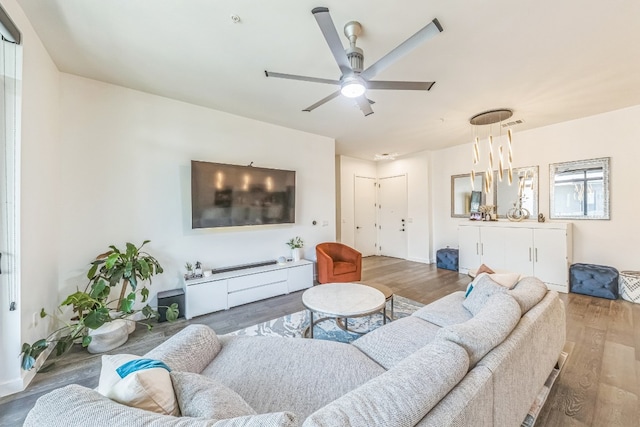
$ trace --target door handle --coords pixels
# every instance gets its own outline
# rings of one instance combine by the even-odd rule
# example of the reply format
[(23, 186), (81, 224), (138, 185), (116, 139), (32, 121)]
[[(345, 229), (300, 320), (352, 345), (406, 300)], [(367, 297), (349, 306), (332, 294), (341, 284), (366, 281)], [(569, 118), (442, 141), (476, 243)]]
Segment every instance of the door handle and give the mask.
[(538, 262), (538, 250), (539, 249), (535, 248), (535, 262)]
[(532, 251), (530, 246), (529, 248), (529, 260), (531, 263), (532, 259)]
[(476, 254), (479, 255), (479, 243), (476, 243)]
[(360, 227), (358, 226), (356, 226), (356, 229), (360, 229)]
[(482, 242), (480, 245), (481, 253), (481, 255), (484, 255), (483, 244)]

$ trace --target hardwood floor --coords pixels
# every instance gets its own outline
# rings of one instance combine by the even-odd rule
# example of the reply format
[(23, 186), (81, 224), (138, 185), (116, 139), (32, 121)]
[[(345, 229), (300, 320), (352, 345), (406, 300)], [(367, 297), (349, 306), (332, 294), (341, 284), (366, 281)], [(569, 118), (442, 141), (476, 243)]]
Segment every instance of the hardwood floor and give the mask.
[[(561, 294), (567, 313), (567, 342), (565, 348), (570, 354), (561, 375), (554, 386), (536, 424), (542, 426), (637, 426), (640, 418), (640, 306), (623, 300), (613, 301), (574, 294)], [(454, 291), (466, 289), (469, 277), (429, 265), (383, 257), (371, 257), (363, 259), (363, 282), (385, 284), (397, 294), (426, 304)], [(220, 334), (226, 333), (303, 309), (300, 291), (186, 321), (158, 324), (150, 333), (140, 326), (126, 344), (112, 352), (143, 354), (189, 323), (208, 324)], [(55, 388), (72, 383), (77, 383), (90, 387), (96, 387), (100, 368), (100, 355), (91, 355), (77, 347), (49, 372), (37, 374), (34, 380), (25, 391), (0, 399), (0, 426), (19, 426), (39, 396)]]

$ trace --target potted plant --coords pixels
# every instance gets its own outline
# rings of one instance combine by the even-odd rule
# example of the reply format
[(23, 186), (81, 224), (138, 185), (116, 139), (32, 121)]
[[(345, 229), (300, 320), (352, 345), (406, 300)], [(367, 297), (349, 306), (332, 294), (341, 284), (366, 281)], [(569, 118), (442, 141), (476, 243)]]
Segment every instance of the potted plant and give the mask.
[(300, 261), (304, 255), (303, 251), (304, 243), (302, 239), (298, 236), (296, 236), (288, 241), (286, 244), (291, 248), (293, 261)]
[[(73, 343), (81, 343), (83, 347), (89, 347), (93, 340), (93, 333), (108, 323), (116, 321), (135, 326), (134, 320), (121, 320), (139, 311), (145, 320), (158, 315), (148, 304), (138, 311), (133, 308), (139, 294), (143, 303), (147, 301), (149, 293), (146, 283), (147, 279), (150, 285), (152, 275), (163, 273), (163, 269), (155, 258), (140, 249), (150, 241), (146, 240), (138, 247), (130, 243), (126, 243), (126, 250), (122, 251), (112, 245), (109, 252), (98, 255), (91, 265), (87, 277), (89, 281), (84, 290), (78, 290), (65, 298), (58, 308), (58, 313), (50, 314), (41, 309), (40, 317), (49, 315), (64, 325), (46, 337), (32, 344), (24, 343), (22, 347), (22, 367), (26, 370), (32, 369), (38, 356), (51, 345), (55, 343), (56, 356), (61, 356), (68, 351)], [(178, 315), (178, 304), (172, 304), (166, 311), (167, 320), (172, 321), (176, 320)], [(73, 313), (71, 320), (65, 320), (60, 317), (64, 314), (62, 308), (71, 306)], [(117, 298), (110, 298), (111, 290), (115, 288), (122, 284)], [(145, 323), (148, 329), (152, 327), (150, 323)]]

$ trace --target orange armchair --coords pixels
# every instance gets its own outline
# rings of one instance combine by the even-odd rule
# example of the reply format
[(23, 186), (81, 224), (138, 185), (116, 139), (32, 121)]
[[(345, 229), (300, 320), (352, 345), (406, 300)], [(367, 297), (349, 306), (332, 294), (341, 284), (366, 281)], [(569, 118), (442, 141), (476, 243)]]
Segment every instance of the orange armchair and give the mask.
[(350, 247), (337, 242), (327, 242), (316, 245), (318, 281), (320, 284), (336, 282), (352, 282), (361, 280), (362, 257), (361, 253)]

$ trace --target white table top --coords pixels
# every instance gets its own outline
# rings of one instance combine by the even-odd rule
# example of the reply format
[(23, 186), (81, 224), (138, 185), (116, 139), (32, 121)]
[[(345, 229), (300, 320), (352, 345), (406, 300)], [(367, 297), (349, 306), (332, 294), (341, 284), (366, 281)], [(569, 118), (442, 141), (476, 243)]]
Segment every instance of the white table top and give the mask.
[(307, 308), (315, 312), (320, 312), (335, 317), (355, 317), (367, 315), (382, 309), (386, 302), (384, 294), (378, 290), (365, 285), (350, 283), (333, 283), (314, 286), (303, 293), (302, 298), (303, 305)]

